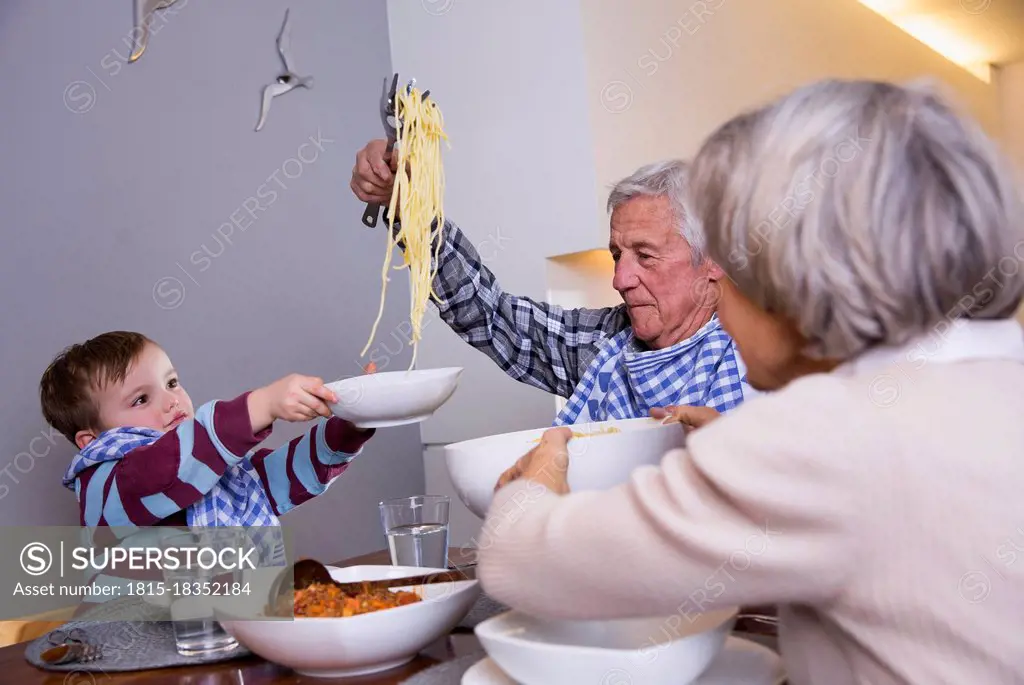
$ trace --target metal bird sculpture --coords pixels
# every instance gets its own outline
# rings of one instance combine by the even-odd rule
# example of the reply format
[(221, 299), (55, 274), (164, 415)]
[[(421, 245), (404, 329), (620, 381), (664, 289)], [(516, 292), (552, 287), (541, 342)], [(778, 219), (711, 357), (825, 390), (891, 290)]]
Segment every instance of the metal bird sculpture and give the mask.
[(263, 89), (261, 112), (255, 131), (260, 131), (264, 125), (273, 99), (299, 87), (311, 88), (313, 80), (312, 76), (300, 77), (295, 73), (290, 50), (290, 8), (286, 12), (282, 27), (277, 39), (277, 48), (285, 69), (284, 73), (278, 76), (275, 82), (268, 85)]
[(147, 48), (149, 36), (149, 25), (153, 14), (159, 10), (165, 10), (174, 4), (178, 0), (135, 0), (134, 5), (135, 22), (134, 35), (134, 48), (128, 60), (131, 64), (139, 59)]

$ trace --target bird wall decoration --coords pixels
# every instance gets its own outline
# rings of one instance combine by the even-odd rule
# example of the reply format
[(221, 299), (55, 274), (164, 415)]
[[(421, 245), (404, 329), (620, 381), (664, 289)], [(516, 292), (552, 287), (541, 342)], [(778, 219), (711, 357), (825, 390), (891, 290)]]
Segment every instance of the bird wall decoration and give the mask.
[(264, 125), (273, 99), (299, 87), (311, 88), (314, 79), (310, 76), (300, 77), (295, 73), (290, 48), (290, 9), (285, 12), (283, 25), (277, 39), (277, 48), (284, 66), (285, 71), (277, 77), (276, 81), (266, 86), (263, 91), (260, 116), (254, 131), (260, 131)]
[(132, 53), (127, 61), (132, 63), (138, 60), (146, 50), (148, 43), (150, 31), (149, 27), (153, 16), (158, 10), (165, 10), (172, 6), (178, 0), (134, 0), (134, 13), (135, 25), (133, 33), (133, 41), (134, 45)]

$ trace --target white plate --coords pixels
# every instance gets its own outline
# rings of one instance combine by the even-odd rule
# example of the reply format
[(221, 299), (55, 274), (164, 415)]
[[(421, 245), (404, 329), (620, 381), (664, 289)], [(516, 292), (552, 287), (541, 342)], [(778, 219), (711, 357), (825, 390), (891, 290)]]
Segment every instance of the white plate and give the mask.
[[(690, 685), (781, 685), (785, 680), (783, 661), (777, 653), (763, 646), (748, 640), (731, 635), (726, 641), (722, 650), (706, 671)], [(488, 656), (470, 667), (462, 678), (461, 685), (519, 685), (501, 670)], [(609, 673), (602, 685), (643, 685), (638, 682), (634, 683), (627, 673)]]
[(374, 373), (336, 381), (326, 384), (338, 396), (339, 402), (330, 405), (332, 413), (362, 428), (376, 428), (396, 426), (420, 422), (428, 418), (451, 397), (456, 389), (463, 369), (459, 367)]

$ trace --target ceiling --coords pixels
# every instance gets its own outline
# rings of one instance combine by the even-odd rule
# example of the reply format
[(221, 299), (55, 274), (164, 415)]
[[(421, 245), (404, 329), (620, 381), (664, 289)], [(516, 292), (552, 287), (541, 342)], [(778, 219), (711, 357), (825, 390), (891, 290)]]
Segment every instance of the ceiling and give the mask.
[(1024, 60), (1024, 0), (858, 0), (954, 62), (969, 69), (984, 80), (988, 80), (988, 65), (1000, 65)]

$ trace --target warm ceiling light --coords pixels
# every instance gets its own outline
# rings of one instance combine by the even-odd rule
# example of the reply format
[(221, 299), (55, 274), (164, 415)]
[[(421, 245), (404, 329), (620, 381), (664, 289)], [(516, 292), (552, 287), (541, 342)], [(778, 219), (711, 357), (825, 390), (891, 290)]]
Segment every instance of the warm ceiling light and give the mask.
[(884, 15), (897, 14), (904, 14), (910, 11), (909, 6), (911, 3), (907, 0), (859, 0), (862, 4), (879, 13)]
[(902, 30), (986, 83), (991, 83), (991, 68), (987, 59), (986, 47), (958, 33), (948, 24), (925, 15), (915, 14), (909, 9), (907, 0), (859, 0), (861, 4), (871, 9)]

